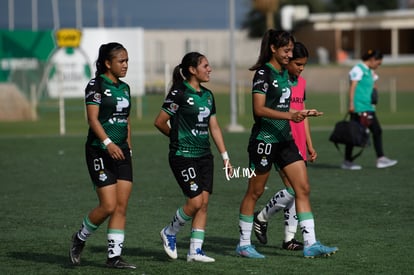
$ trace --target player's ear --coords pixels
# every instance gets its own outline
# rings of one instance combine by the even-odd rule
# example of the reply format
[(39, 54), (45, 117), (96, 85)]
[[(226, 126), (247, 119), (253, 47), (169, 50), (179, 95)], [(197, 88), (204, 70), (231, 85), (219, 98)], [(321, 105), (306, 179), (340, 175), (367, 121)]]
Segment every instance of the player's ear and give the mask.
[(193, 75), (197, 74), (196, 73), (196, 68), (192, 66), (189, 67), (189, 72)]
[(109, 70), (111, 67), (111, 62), (109, 60), (105, 60), (105, 67)]

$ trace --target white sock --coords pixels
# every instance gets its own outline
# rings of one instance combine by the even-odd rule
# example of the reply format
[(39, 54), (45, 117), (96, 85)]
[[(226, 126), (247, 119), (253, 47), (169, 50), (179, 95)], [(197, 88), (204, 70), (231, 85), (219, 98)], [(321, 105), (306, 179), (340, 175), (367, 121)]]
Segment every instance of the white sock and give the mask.
[(239, 225), (240, 239), (239, 246), (251, 245), (251, 236), (253, 225), (253, 216), (248, 216), (240, 214), (239, 217)]
[(285, 242), (291, 241), (294, 238), (297, 231), (298, 220), (297, 220), (295, 204), (295, 200), (293, 200), (291, 205), (289, 206), (291, 207), (286, 207), (284, 210), (285, 233)]
[(298, 214), (299, 222), (301, 229), (303, 237), (305, 247), (308, 247), (312, 245), (316, 242), (316, 238), (314, 222), (313, 216), (311, 212), (307, 213), (300, 213)]
[(202, 246), (204, 241), (205, 231), (201, 229), (197, 229), (193, 228), (191, 233), (190, 244), (190, 249), (189, 253), (192, 254), (196, 254), (197, 250), (198, 249), (202, 250)]
[(98, 229), (98, 226), (91, 223), (87, 215), (84, 219), (80, 229), (77, 235), (78, 235), (78, 238), (83, 241), (86, 241), (89, 236)]
[(294, 201), (295, 197), (289, 193), (286, 189), (281, 189), (283, 190), (278, 191), (269, 201), (266, 205), (260, 212), (258, 215), (258, 219), (261, 221), (266, 222), (276, 213), (281, 210), (284, 209)]
[(183, 210), (181, 206), (179, 209), (177, 209), (176, 213), (173, 218), (173, 219), (169, 225), (166, 229), (166, 234), (171, 235), (176, 235), (181, 229), (185, 224), (186, 222), (191, 220), (192, 218), (186, 215)]
[(107, 240), (108, 238), (108, 258), (112, 258), (121, 255), (124, 239), (124, 232), (125, 231), (121, 230), (108, 229)]

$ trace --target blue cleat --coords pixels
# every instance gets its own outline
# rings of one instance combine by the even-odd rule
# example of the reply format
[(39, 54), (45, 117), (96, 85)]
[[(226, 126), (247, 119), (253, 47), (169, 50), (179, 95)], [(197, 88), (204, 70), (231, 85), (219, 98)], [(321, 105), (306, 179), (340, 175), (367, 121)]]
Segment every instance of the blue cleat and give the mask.
[(240, 246), (239, 244), (236, 249), (236, 253), (240, 256), (248, 258), (253, 258), (260, 259), (265, 258), (265, 256), (257, 252), (254, 246), (250, 245)]
[(305, 258), (325, 257), (326, 257), (331, 255), (337, 252), (339, 248), (335, 247), (330, 247), (322, 245), (318, 240), (317, 242), (312, 245), (308, 247), (305, 247), (303, 251), (303, 254)]

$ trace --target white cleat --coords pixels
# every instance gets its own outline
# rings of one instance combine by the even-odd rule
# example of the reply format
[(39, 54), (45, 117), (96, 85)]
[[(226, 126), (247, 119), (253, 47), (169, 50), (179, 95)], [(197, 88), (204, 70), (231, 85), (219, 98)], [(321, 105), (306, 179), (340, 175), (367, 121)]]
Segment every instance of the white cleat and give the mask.
[(176, 241), (176, 236), (174, 235), (168, 235), (165, 233), (165, 229), (167, 228), (163, 228), (160, 233), (161, 241), (162, 239), (163, 243), (164, 250), (170, 258), (175, 259), (177, 259), (178, 255), (177, 256)]
[(187, 262), (193, 262), (191, 261), (200, 262), (206, 262), (204, 263), (211, 262), (215, 262), (215, 259), (207, 256), (205, 254), (200, 248), (198, 248), (195, 254), (187, 254)]

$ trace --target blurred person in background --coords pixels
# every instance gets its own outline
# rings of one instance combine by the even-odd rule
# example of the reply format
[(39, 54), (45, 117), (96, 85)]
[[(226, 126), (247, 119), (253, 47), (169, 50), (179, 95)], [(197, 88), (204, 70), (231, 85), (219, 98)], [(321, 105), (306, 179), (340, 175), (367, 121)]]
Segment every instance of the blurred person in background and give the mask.
[[(362, 61), (355, 65), (349, 72), (350, 85), (349, 92), (349, 112), (352, 120), (360, 122), (363, 126), (368, 128), (372, 134), (373, 143), (377, 159), (376, 160), (376, 168), (385, 168), (393, 166), (397, 164), (397, 160), (390, 159), (384, 155), (382, 136), (382, 129), (376, 114), (377, 93), (375, 83), (379, 76), (374, 71), (382, 64), (383, 54), (378, 50), (373, 50), (371, 49), (362, 55)], [(345, 153), (344, 160), (341, 166), (342, 169), (351, 170), (358, 170), (362, 169), (362, 166), (355, 163), (352, 153), (354, 146), (346, 144), (345, 149)]]

